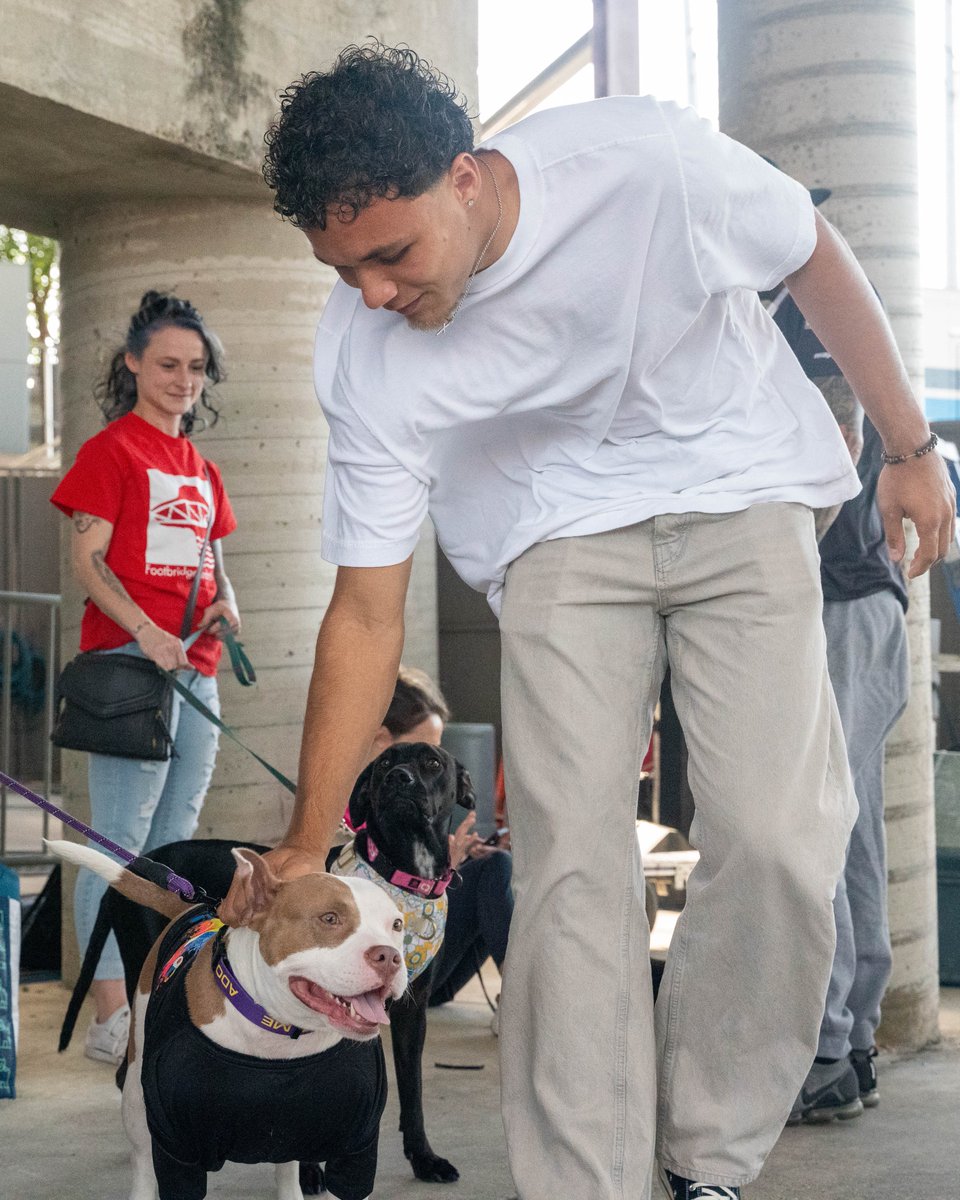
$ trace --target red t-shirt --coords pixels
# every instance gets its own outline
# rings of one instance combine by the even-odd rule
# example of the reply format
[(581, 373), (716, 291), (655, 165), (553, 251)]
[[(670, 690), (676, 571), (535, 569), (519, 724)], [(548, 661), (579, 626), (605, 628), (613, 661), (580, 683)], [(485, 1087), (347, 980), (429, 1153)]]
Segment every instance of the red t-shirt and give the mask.
[[(75, 511), (90, 513), (114, 525), (105, 560), (131, 597), (159, 627), (178, 637), (212, 506), (215, 514), (209, 540), (216, 541), (236, 529), (236, 520), (216, 465), (204, 459), (187, 437), (170, 437), (137, 415), (128, 412), (81, 446), (76, 460), (51, 496), (51, 502), (71, 518)], [(130, 641), (132, 636), (87, 599), (82, 621), (80, 650), (111, 650)], [(204, 633), (187, 652), (190, 663), (204, 675), (214, 675), (223, 647), (217, 638)], [(216, 596), (213, 552), (208, 546), (191, 628), (198, 628), (203, 612)]]

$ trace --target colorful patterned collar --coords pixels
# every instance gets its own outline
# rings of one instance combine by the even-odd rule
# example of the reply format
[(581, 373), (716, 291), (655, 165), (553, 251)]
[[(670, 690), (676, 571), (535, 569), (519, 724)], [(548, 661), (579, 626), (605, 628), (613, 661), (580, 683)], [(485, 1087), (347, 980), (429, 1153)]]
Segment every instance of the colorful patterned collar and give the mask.
[(157, 976), (157, 989), (166, 984), (181, 967), (195, 958), (201, 948), (211, 939), (216, 938), (213, 954), (213, 972), (215, 981), (235, 1009), (258, 1028), (295, 1039), (308, 1032), (297, 1026), (283, 1023), (270, 1016), (263, 1007), (256, 1003), (238, 981), (227, 959), (224, 938), (228, 927), (217, 917), (209, 915), (209, 910), (198, 909), (185, 939), (167, 959)]
[(438, 897), (444, 893), (453, 877), (454, 871), (448, 867), (439, 878), (429, 879), (410, 874), (394, 866), (380, 848), (376, 845), (368, 828), (363, 828), (358, 832), (355, 843), (358, 855), (372, 867), (374, 871), (389, 883), (402, 890), (427, 898)]

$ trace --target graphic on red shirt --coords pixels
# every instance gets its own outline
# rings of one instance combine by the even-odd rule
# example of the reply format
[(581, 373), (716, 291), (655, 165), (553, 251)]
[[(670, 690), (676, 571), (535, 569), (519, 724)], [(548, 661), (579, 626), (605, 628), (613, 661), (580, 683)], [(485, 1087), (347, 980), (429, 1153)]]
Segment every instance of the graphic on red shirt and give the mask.
[[(150, 467), (147, 471), (149, 485), (148, 518), (146, 538), (145, 571), (151, 577), (182, 575), (192, 577), (196, 570), (213, 503), (212, 489), (207, 479), (168, 474)], [(212, 552), (208, 551), (204, 568), (213, 570)]]

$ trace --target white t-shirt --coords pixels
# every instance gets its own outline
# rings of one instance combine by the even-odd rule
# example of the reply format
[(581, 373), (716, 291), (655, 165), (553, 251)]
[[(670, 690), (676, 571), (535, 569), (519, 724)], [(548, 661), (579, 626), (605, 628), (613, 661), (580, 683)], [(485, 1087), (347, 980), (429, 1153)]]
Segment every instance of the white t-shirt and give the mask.
[(814, 212), (806, 190), (739, 144), (717, 133), (691, 110), (647, 98), (619, 97), (538, 113), (487, 142), (511, 161), (519, 180), (520, 220), (504, 255), (476, 278), (455, 320), (441, 336), (412, 329), (398, 314), (365, 308), (358, 291), (337, 283), (319, 325), (315, 350), (315, 385), (330, 427), (321, 552), (330, 562), (350, 566), (394, 565), (410, 556), (428, 511), (444, 551), (465, 582), (486, 593), (495, 612), (507, 566), (535, 542), (620, 528), (663, 513), (736, 511), (758, 502), (791, 501), (822, 507), (843, 501), (858, 491), (858, 478), (833, 416), (756, 297), (805, 263), (815, 246)]

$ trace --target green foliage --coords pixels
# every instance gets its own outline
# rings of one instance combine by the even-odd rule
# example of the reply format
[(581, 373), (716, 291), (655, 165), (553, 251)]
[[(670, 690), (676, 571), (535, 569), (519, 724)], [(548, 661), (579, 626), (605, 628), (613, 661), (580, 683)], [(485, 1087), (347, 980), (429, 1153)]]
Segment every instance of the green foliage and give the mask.
[(28, 326), (37, 353), (42, 345), (51, 346), (57, 342), (59, 287), (58, 243), (53, 239), (0, 225), (0, 260), (29, 265), (29, 281), (30, 291)]

